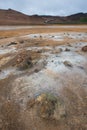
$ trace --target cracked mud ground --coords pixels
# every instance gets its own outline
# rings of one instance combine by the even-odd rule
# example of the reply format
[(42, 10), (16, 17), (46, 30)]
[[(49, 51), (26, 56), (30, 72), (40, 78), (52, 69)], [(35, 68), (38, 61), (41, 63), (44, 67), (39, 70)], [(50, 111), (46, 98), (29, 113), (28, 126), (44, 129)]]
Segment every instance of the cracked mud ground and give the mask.
[(74, 130), (87, 130), (87, 26), (72, 26), (74, 27), (69, 26), (65, 27), (61, 26), (57, 27), (39, 27), (27, 29), (4, 30), (0, 31), (0, 130)]

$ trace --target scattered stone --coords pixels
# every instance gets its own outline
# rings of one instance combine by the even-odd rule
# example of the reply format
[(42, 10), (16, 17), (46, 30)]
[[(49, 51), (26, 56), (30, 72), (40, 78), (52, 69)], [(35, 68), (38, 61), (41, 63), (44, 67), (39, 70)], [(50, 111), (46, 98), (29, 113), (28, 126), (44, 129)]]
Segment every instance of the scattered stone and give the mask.
[(82, 51), (85, 52), (87, 52), (87, 46), (83, 46), (85, 47), (82, 47)]
[(37, 53), (42, 53), (42, 50), (38, 50)]
[(40, 37), (41, 38), (42, 38), (41, 34)]
[(32, 60), (28, 59), (26, 59), (18, 65), (18, 68), (21, 70), (25, 70), (32, 67), (33, 65)]
[(20, 44), (23, 44), (25, 42), (22, 40), (21, 39)]
[(72, 47), (72, 45), (70, 43), (66, 44), (70, 47)]
[(77, 34), (80, 36), (81, 36), (81, 34)]
[(38, 36), (34, 35), (35, 38)]
[(63, 62), (65, 66), (72, 67), (72, 66), (71, 62), (67, 61), (65, 61)]
[(40, 43), (36, 42), (35, 45), (38, 45)]
[(50, 61), (53, 62), (54, 62), (54, 60)]
[(66, 48), (65, 51), (70, 51), (70, 49), (68, 48)]
[(61, 48), (59, 48), (59, 51), (62, 52), (64, 50)]
[(56, 48), (53, 52), (53, 54), (61, 53), (63, 51), (62, 48), (58, 48), (56, 51)]
[(64, 102), (58, 97), (57, 97), (52, 94), (46, 93), (47, 94), (42, 94), (39, 96), (38, 96), (36, 101), (38, 104), (37, 108), (38, 106), (37, 110), (39, 111), (37, 111), (39, 116), (44, 119), (48, 119), (61, 120), (63, 117), (64, 119), (66, 115)]
[(40, 70), (36, 68), (34, 71), (36, 73), (40, 72), (38, 71)]
[(77, 66), (81, 69), (84, 70), (84, 67), (80, 66)]
[(11, 42), (11, 43), (6, 46), (16, 45), (19, 43), (16, 42)]
[(20, 70), (25, 70), (32, 67), (33, 65), (33, 64), (31, 56), (30, 56), (25, 53), (20, 53), (17, 58), (16, 61), (15, 66)]

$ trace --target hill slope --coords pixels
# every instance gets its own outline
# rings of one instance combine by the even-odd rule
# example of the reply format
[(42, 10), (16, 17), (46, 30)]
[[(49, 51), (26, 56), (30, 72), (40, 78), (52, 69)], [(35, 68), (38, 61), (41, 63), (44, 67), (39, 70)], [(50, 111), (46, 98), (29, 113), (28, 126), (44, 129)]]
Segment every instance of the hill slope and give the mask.
[(56, 16), (41, 16), (35, 15), (29, 16), (17, 11), (11, 9), (5, 10), (0, 9), (0, 25), (30, 25), (45, 24), (61, 24), (59, 23), (63, 24), (72, 23), (70, 24), (75, 23), (87, 23), (87, 13), (80, 13), (69, 16), (64, 17)]

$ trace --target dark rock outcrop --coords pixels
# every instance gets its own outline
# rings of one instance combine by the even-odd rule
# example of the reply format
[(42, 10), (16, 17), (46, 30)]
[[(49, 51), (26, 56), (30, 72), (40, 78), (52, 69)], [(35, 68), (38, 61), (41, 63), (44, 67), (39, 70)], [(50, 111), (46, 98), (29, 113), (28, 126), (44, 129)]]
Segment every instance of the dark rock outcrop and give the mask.
[(83, 46), (85, 47), (82, 47), (82, 51), (85, 52), (87, 52), (87, 46)]

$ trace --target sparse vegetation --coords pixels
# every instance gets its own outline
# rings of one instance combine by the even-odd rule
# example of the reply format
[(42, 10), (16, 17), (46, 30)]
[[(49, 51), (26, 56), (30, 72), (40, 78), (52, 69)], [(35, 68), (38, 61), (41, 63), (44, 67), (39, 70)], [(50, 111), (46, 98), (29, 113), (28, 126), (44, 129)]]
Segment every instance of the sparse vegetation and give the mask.
[(87, 16), (86, 18), (82, 18), (81, 17), (80, 22), (85, 23), (87, 23)]
[[(74, 25), (76, 26), (39, 26), (41, 27), (36, 26), (32, 28), (27, 29), (9, 30), (5, 31), (0, 31), (0, 36), (2, 37), (0, 40), (0, 130), (86, 130), (87, 128), (87, 97), (87, 55), (86, 51), (87, 51), (87, 25), (80, 26)], [(31, 38), (29, 34), (33, 34), (31, 35), (35, 36)], [(60, 35), (62, 40), (59, 41)], [(36, 35), (39, 34), (39, 36)]]
[(62, 102), (60, 98), (53, 95), (54, 94), (47, 93), (45, 94), (41, 94), (37, 99), (38, 104), (39, 102), (38, 106), (39, 105), (37, 109), (38, 109), (39, 116), (44, 119), (51, 119), (49, 120), (53, 119), (57, 120), (61, 120), (63, 116), (64, 117), (66, 115), (63, 101)]

